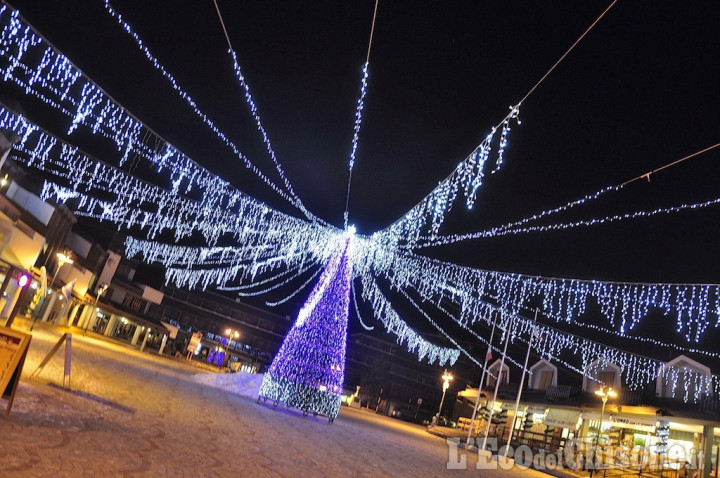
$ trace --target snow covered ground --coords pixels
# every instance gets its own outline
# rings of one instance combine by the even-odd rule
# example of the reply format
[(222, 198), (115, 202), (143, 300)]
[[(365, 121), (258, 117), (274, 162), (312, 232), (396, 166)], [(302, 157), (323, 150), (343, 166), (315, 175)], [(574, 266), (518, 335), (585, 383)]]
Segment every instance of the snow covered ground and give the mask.
[[(468, 470), (447, 470), (448, 448), (444, 440), (429, 434), (422, 427), (380, 416), (367, 411), (342, 407), (340, 416), (331, 424), (324, 418), (304, 417), (294, 411), (255, 403), (253, 392), (259, 385), (259, 376), (199, 374), (197, 369), (183, 362), (139, 352), (126, 346), (77, 335), (73, 335), (71, 390), (62, 389), (63, 354), (61, 350), (35, 379), (28, 377), (60, 337), (59, 329), (42, 329), (35, 332), (10, 419), (0, 418), (0, 477), (90, 476), (243, 476), (466, 476), (517, 476), (519, 471), (474, 470), (474, 456), (468, 456)], [(546, 476), (533, 471), (522, 474)]]
[(196, 382), (209, 386), (223, 389), (234, 394), (253, 399), (257, 398), (263, 377), (263, 374), (252, 374), (239, 372), (241, 373), (198, 373), (192, 378)]

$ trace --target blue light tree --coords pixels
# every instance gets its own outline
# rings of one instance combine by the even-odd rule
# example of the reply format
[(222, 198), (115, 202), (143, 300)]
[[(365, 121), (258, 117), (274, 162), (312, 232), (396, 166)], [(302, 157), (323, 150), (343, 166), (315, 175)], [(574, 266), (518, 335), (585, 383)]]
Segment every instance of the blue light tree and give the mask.
[(299, 313), (295, 323), (288, 333), (262, 382), (258, 399), (270, 400), (303, 410), (305, 414), (310, 413), (328, 416), (331, 421), (338, 415), (343, 388), (350, 287), (352, 264), (350, 250), (352, 245), (349, 238), (335, 252)]

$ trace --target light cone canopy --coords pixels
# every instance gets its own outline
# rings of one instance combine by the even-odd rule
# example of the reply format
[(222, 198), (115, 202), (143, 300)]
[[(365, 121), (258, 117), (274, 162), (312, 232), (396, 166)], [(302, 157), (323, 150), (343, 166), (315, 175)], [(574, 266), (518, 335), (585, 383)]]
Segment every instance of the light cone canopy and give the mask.
[(343, 389), (350, 288), (352, 264), (349, 258), (350, 241), (349, 239), (335, 252), (299, 313), (295, 323), (288, 333), (263, 380), (258, 398), (284, 403), (310, 413), (324, 415), (334, 419), (338, 414)]

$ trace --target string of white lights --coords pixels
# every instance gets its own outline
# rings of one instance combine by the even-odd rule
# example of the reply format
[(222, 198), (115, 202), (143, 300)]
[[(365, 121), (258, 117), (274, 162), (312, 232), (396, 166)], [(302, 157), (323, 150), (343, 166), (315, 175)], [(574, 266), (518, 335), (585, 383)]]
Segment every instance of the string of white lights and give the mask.
[(500, 171), (510, 129), (510, 120), (514, 119), (519, 122), (518, 118), (520, 105), (533, 94), (536, 90), (555, 69), (574, 49), (615, 4), (618, 0), (613, 0), (610, 4), (535, 84), (511, 110), (510, 114), (494, 127), (484, 141), (469, 158), (464, 161), (426, 197), (398, 220), (381, 232), (386, 236), (383, 241), (393, 247), (400, 243), (404, 243), (412, 249), (426, 227), (428, 216), (431, 216), (430, 233), (431, 240), (436, 236), (446, 214), (452, 206), (460, 186), (464, 186), (467, 207), (472, 209), (477, 189), (482, 183), (484, 172), (484, 165), (488, 157), (490, 142), (497, 129), (502, 126), (498, 158), (491, 174)]
[(228, 284), (256, 274), (263, 274), (271, 271), (277, 268), (283, 267), (289, 262), (289, 258), (278, 256), (271, 256), (259, 262), (235, 264), (219, 268), (197, 269), (191, 269), (170, 267), (166, 268), (165, 276), (165, 280), (168, 284), (173, 283), (177, 288), (187, 287), (191, 289), (201, 288), (203, 291), (209, 287), (215, 287)]
[(426, 340), (411, 328), (407, 324), (394, 309), (377, 286), (372, 278), (368, 276), (361, 276), (361, 282), (362, 286), (361, 297), (366, 301), (370, 303), (374, 311), (376, 318), (382, 322), (386, 330), (396, 336), (398, 345), (405, 343), (408, 351), (417, 353), (419, 361), (426, 360), (431, 364), (437, 362), (441, 366), (447, 363), (453, 365), (461, 353), (458, 349), (454, 349), (436, 346)]
[[(222, 267), (193, 269), (201, 263), (195, 257), (202, 254), (204, 249), (145, 241), (129, 238), (126, 242), (126, 253), (130, 258), (140, 254), (144, 261), (160, 263), (167, 267), (166, 282), (175, 284), (179, 287), (186, 285), (193, 288), (200, 284), (205, 288), (212, 285), (223, 290), (230, 290), (229, 283), (249, 278), (254, 281), (256, 276), (262, 276), (276, 269), (282, 269), (281, 275), (291, 273), (290, 277), (266, 291), (272, 290), (288, 283), (310, 267), (328, 260), (329, 254), (327, 249), (308, 247), (300, 249), (290, 247), (270, 249), (262, 253), (262, 249), (250, 247), (248, 251), (236, 245), (232, 262)], [(172, 264), (179, 262), (174, 258), (187, 256), (184, 267), (177, 267)], [(249, 293), (237, 291), (239, 295), (259, 295), (259, 293)]]
[(362, 319), (359, 309), (356, 294), (356, 290), (355, 283), (353, 280), (351, 283), (351, 290), (353, 302), (355, 308), (356, 316), (361, 325), (365, 330), (370, 331), (374, 330), (375, 326), (367, 326)]
[(503, 308), (512, 311), (538, 297), (542, 300), (542, 306), (551, 316), (563, 318), (566, 322), (571, 323), (584, 312), (589, 299), (593, 300), (600, 306), (601, 312), (611, 325), (623, 333), (634, 328), (654, 308), (675, 314), (678, 320), (678, 332), (683, 333), (688, 341), (698, 341), (708, 326), (714, 323), (716, 327), (720, 308), (720, 292), (717, 284), (651, 284), (589, 281), (574, 279), (559, 279), (489, 271), (460, 266), (396, 250), (382, 249), (382, 245), (374, 244), (375, 250), (367, 255), (367, 259), (360, 257), (356, 266), (361, 271), (367, 271), (390, 280), (394, 288), (403, 289), (412, 287), (420, 291), (424, 297), (446, 298), (465, 307), (462, 313), (471, 314), (472, 297), (494, 297)]
[[(498, 226), (482, 231), (473, 233), (439, 236), (432, 238), (425, 236), (418, 238), (423, 241), (416, 244), (412, 247), (416, 249), (441, 245), (446, 245), (472, 239), (493, 237), (500, 233), (542, 218), (549, 215), (561, 213), (596, 199), (604, 195), (609, 192), (616, 192), (623, 188), (624, 185), (607, 187), (561, 206), (545, 210), (541, 212), (517, 221)], [(409, 249), (410, 245), (404, 245), (401, 247)]]
[(221, 286), (216, 289), (226, 291), (241, 291), (254, 288), (265, 284), (270, 283), (284, 276), (301, 269), (301, 264), (296, 266), (283, 270), (264, 279), (243, 284), (239, 285), (229, 286)]
[[(492, 344), (491, 342), (480, 335), (474, 330), (467, 326), (467, 324), (450, 312), (439, 303), (433, 303), (432, 299), (430, 298), (423, 297), (423, 300), (432, 303), (435, 307), (452, 320), (459, 324), (462, 328), (473, 336), (482, 343), (486, 345), (499, 354), (503, 354), (500, 348)], [(506, 314), (508, 313), (496, 307), (494, 309), (489, 303), (487, 309), (489, 313)], [(510, 362), (521, 368), (524, 368), (521, 364), (508, 355), (505, 360)], [(488, 369), (490, 376), (495, 377)], [(403, 295), (407, 293), (402, 290)], [(502, 343), (503, 339), (499, 341)]]
[[(241, 290), (237, 291), (237, 295), (241, 297), (251, 297), (265, 294), (270, 292), (290, 283), (293, 280), (300, 276), (307, 269), (300, 269), (283, 280), (263, 289), (249, 292)], [(318, 275), (322, 268), (320, 268), (310, 279), (306, 281), (294, 292), (289, 296), (293, 296), (303, 288)], [(289, 297), (281, 302), (281, 303), (288, 299)]]
[(583, 322), (575, 321), (572, 325), (593, 330), (596, 331), (639, 342), (647, 343), (680, 352), (702, 355), (715, 358), (720, 358), (720, 353), (698, 348), (687, 347), (674, 343), (665, 342), (653, 338), (636, 335), (626, 334), (623, 335), (616, 331), (593, 324)]
[(315, 273), (296, 289), (292, 292), (283, 298), (277, 301), (265, 301), (266, 305), (271, 306), (275, 306), (280, 305), (286, 302), (296, 295), (313, 281), (314, 281), (323, 269), (324, 268), (319, 268)]
[[(573, 326), (584, 328), (629, 340), (646, 343), (680, 352), (708, 356), (706, 357), (720, 358), (720, 353), (698, 348), (688, 347), (680, 345), (676, 343), (669, 343), (649, 337), (634, 335), (627, 333), (623, 334), (615, 330), (589, 323), (576, 319), (570, 324)], [(562, 317), (555, 317), (548, 313), (543, 314), (556, 322), (566, 322)], [(534, 311), (532, 307), (520, 306), (524, 311), (529, 312)]]
[(687, 203), (676, 206), (659, 208), (648, 211), (638, 211), (612, 215), (601, 218), (591, 219), (566, 223), (550, 224), (542, 226), (531, 226), (508, 230), (496, 235), (504, 236), (510, 234), (522, 234), (530, 232), (537, 232), (554, 231), (606, 224), (642, 217), (651, 217), (660, 214), (670, 214), (683, 211), (689, 209), (698, 209), (713, 206), (720, 203), (720, 198), (717, 198), (695, 203)]
[(464, 354), (467, 358), (480, 367), (483, 367), (483, 365), (461, 346), (443, 329), (403, 290), (398, 291), (415, 307), (426, 320), (447, 339), (456, 346), (458, 350)]
[[(658, 360), (632, 353), (553, 328), (543, 324), (538, 324), (537, 329), (540, 340), (532, 346), (540, 356), (560, 356), (564, 351), (574, 357), (581, 357), (583, 375), (597, 379), (602, 371), (613, 365), (619, 368), (627, 386), (632, 390), (636, 390), (659, 378), (672, 385), (673, 397), (680, 382), (685, 393), (682, 400), (687, 401), (699, 402), (703, 396), (716, 388), (719, 382), (717, 376), (704, 374), (690, 369), (684, 366), (678, 367), (664, 363)], [(533, 331), (532, 321), (519, 317), (517, 336), (526, 336)], [(682, 381), (680, 381), (680, 372), (682, 372)], [(521, 337), (520, 341), (528, 342)], [(692, 398), (688, 393), (692, 390)]]
[[(195, 101), (180, 85), (177, 81), (157, 59), (134, 30), (131, 25), (124, 20), (122, 15), (111, 5), (109, 0), (105, 0), (104, 5), (106, 10), (118, 23), (127, 34), (131, 36), (138, 48), (152, 65), (166, 78), (172, 87), (182, 99), (186, 101), (193, 111), (216, 135), (220, 140), (232, 150), (234, 154), (244, 162), (250, 161), (239, 150), (235, 144), (225, 135), (205, 113), (200, 110)], [(239, 76), (241, 83), (245, 89), (245, 97), (270, 156), (292, 200), (292, 204), (302, 211), (310, 220), (316, 219), (304, 206), (292, 187), (277, 159), (266, 132), (257, 113), (257, 108), (249, 92), (249, 88), (241, 74), (235, 53), (230, 51), (235, 67), (235, 71)]]
[[(225, 181), (200, 166), (154, 132), (118, 104), (80, 71), (65, 57), (48, 44), (20, 19), (18, 12), (3, 4), (0, 8), (0, 60), (0, 76), (4, 82), (13, 82), (24, 89), (26, 94), (35, 96), (70, 118), (68, 135), (80, 126), (86, 127), (88, 132), (105, 137), (113, 142), (121, 155), (117, 166), (122, 166), (133, 155), (138, 159), (146, 160), (159, 173), (163, 171), (169, 172), (173, 191), (199, 189), (208, 200), (225, 200), (232, 196), (232, 187)], [(293, 200), (248, 160), (245, 164), (271, 188), (292, 204)], [(153, 147), (145, 144), (152, 139)]]
[(363, 74), (362, 76), (360, 96), (357, 102), (352, 143), (349, 164), (348, 182), (347, 186), (345, 210), (343, 215), (344, 221), (344, 228), (347, 229), (349, 217), (349, 206), (352, 178), (359, 138), (360, 129), (362, 124), (362, 112), (364, 108), (364, 101), (367, 91), (370, 55), (371, 51), (379, 0), (376, 0), (375, 3), (367, 51), (366, 60), (362, 70)]
[(492, 175), (500, 171), (504, 161), (504, 152), (508, 143), (508, 136), (511, 129), (510, 120), (515, 119), (518, 125), (522, 122), (518, 119), (520, 103), (514, 107), (511, 107), (511, 113), (505, 117), (502, 123), (502, 129), (498, 147), (498, 151), (495, 168), (491, 172)]
[[(288, 266), (281, 274), (285, 274), (303, 266), (314, 264), (313, 251), (307, 252), (273, 248), (262, 246), (258, 247), (250, 245), (246, 247), (234, 246), (223, 248), (211, 248), (187, 246), (181, 246), (150, 241), (139, 240), (129, 236), (125, 242), (125, 254), (130, 257), (141, 256), (143, 260), (152, 263), (159, 263), (169, 267), (190, 269), (218, 265), (227, 266), (244, 265), (249, 267), (249, 271), (253, 272), (252, 280), (256, 274), (250, 266), (270, 257), (284, 257)], [(217, 253), (221, 254), (219, 258), (208, 261)], [(222, 290), (230, 290), (229, 287)]]
[(362, 69), (363, 73), (361, 84), (361, 90), (356, 109), (352, 143), (349, 164), (348, 184), (347, 188), (346, 201), (344, 216), (344, 227), (347, 228), (349, 216), (349, 202), (353, 170), (356, 158), (356, 154), (358, 145), (360, 129), (362, 124), (362, 112), (364, 108), (364, 100), (366, 95), (369, 71), (369, 62), (366, 61)]
[[(144, 253), (145, 261), (160, 262), (169, 267), (182, 263), (186, 266), (180, 271), (172, 271), (172, 278), (182, 274), (188, 275), (182, 279), (194, 284), (203, 282), (205, 288), (210, 282), (207, 277), (208, 271), (187, 271), (188, 267), (204, 266), (230, 261), (232, 265), (230, 276), (234, 277), (240, 271), (251, 269), (246, 265), (238, 265), (242, 261), (256, 261), (260, 252), (274, 251), (274, 256), (291, 257), (286, 251), (300, 250), (322, 255), (323, 246), (332, 235), (324, 237), (302, 238), (303, 233), (313, 229), (324, 234), (325, 229), (289, 217), (291, 224), (281, 221), (273, 227), (273, 221), (258, 222), (258, 218), (272, 220), (271, 212), (264, 206), (258, 214), (235, 215), (246, 220), (255, 220), (253, 227), (231, 227), (227, 230), (240, 239), (252, 238), (255, 246), (242, 248), (191, 248), (130, 239), (128, 253), (132, 255), (140, 251)], [(176, 215), (148, 220), (152, 213), (141, 211), (133, 201), (144, 186), (157, 193), (143, 203), (161, 204), (168, 201), (168, 195), (173, 200), (184, 200), (146, 184), (138, 185), (139, 181), (98, 162), (91, 167), (89, 158), (78, 153), (76, 149), (71, 148), (63, 150), (72, 152), (56, 161), (49, 157), (50, 149), (60, 144), (56, 139), (46, 135), (39, 138), (34, 149), (24, 148), (31, 135), (45, 135), (41, 131), (5, 111), (0, 117), (0, 124), (11, 126), (23, 137), (16, 149), (26, 152), (30, 158), (29, 165), (42, 168), (50, 165), (70, 167), (64, 178), (73, 178), (77, 185), (82, 185), (90, 179), (84, 180), (84, 173), (102, 177), (95, 185), (108, 179), (108, 184), (120, 184), (124, 189), (113, 191), (118, 198), (114, 203), (100, 201), (52, 183), (46, 183), (42, 195), (45, 199), (52, 197), (61, 203), (76, 198), (82, 202), (76, 209), (77, 215), (83, 215), (83, 207), (90, 211), (97, 207), (101, 207), (101, 212), (94, 215), (96, 219), (109, 219), (129, 227), (135, 224), (158, 223), (179, 232)], [(219, 220), (223, 224), (234, 224), (225, 217), (207, 211), (209, 216)], [(199, 210), (188, 215), (196, 224)], [(220, 251), (225, 251), (219, 257), (213, 258)], [(18, 128), (17, 124), (22, 124), (26, 129)], [(78, 165), (72, 158), (81, 160)], [(198, 275), (205, 278), (193, 278)], [(292, 239), (294, 233), (299, 235)]]
[[(523, 234), (533, 232), (542, 232), (562, 230), (607, 224), (633, 219), (651, 217), (662, 214), (670, 214), (684, 211), (690, 209), (695, 209), (704, 208), (716, 205), (720, 202), (720, 198), (716, 198), (710, 200), (694, 203), (685, 203), (678, 206), (659, 208), (647, 211), (643, 210), (621, 214), (612, 215), (599, 218), (564, 223), (560, 223), (545, 225), (529, 226), (520, 228), (513, 228), (496, 231), (491, 235), (481, 235), (484, 233), (476, 233), (469, 235), (474, 237), (465, 237), (460, 240), (482, 237), (495, 237), (509, 235)], [(445, 242), (439, 242), (426, 245), (434, 245), (445, 244)]]
[(230, 48), (229, 52), (232, 58), (235, 75), (243, 88), (245, 99), (249, 107), (258, 129), (266, 146), (266, 149), (274, 164), (289, 194), (295, 201), (294, 205), (310, 220), (328, 226), (329, 224), (320, 218), (311, 213), (304, 205), (292, 186), (284, 172), (277, 158), (268, 135), (262, 123), (259, 115), (257, 111), (257, 107), (251, 95), (249, 86), (242, 72), (237, 57), (237, 53)]
[[(441, 225), (461, 190), (465, 198), (467, 208), (472, 210), (476, 197), (477, 191), (482, 184), (486, 174), (485, 166), (489, 159), (497, 127), (494, 127), (481, 143), (467, 158), (460, 162), (450, 175), (439, 183), (435, 188), (416, 205), (391, 225), (378, 233), (384, 242), (392, 246), (400, 243), (412, 246), (421, 238), (427, 228), (433, 238), (438, 233)], [(501, 135), (502, 139), (501, 154), (504, 154), (510, 129), (510, 119), (519, 122), (519, 104), (511, 107), (510, 113), (501, 122), (503, 129)], [(503, 158), (499, 155), (494, 172), (499, 169)]]
[[(494, 237), (504, 232), (553, 214), (565, 212), (570, 209), (596, 199), (608, 192), (616, 192), (622, 189), (629, 184), (644, 179), (650, 180), (650, 176), (664, 170), (677, 165), (702, 154), (720, 147), (720, 143), (715, 144), (692, 153), (655, 169), (651, 171), (635, 177), (621, 184), (604, 188), (594, 193), (589, 194), (578, 200), (572, 201), (562, 206), (552, 208), (517, 221), (475, 233), (459, 234), (444, 236), (438, 236), (434, 237), (424, 236), (418, 239), (426, 242), (416, 244), (413, 248), (419, 248), (450, 244), (470, 239)], [(409, 246), (403, 245), (402, 247), (407, 249)]]
[[(640, 388), (659, 377), (672, 386), (674, 397), (676, 389), (685, 390), (683, 400), (697, 402), (701, 400), (704, 394), (717, 388), (719, 381), (717, 376), (703, 374), (683, 366), (679, 367), (662, 363), (657, 360), (628, 352), (542, 324), (538, 324), (517, 314), (506, 314), (515, 316), (512, 331), (508, 331), (509, 320), (507, 316), (498, 322), (498, 326), (507, 333), (511, 333), (511, 340), (527, 344), (529, 335), (535, 332), (536, 338), (533, 348), (538, 355), (554, 360), (594, 381), (599, 382), (599, 373), (609, 366), (618, 367), (628, 386), (633, 390)], [(560, 357), (566, 354), (576, 359), (580, 356), (582, 364), (579, 368)], [(477, 316), (470, 325), (480, 321), (490, 325), (491, 319), (487, 316)], [(495, 310), (503, 310), (491, 304), (485, 304)], [(683, 380), (681, 388), (678, 381), (681, 374)], [(469, 330), (469, 325), (460, 325)], [(693, 389), (692, 398), (688, 392)]]
[[(107, 220), (125, 228), (138, 227), (151, 238), (170, 230), (177, 240), (199, 232), (211, 246), (224, 236), (232, 237), (241, 244), (256, 243), (276, 247), (304, 247), (308, 244), (324, 244), (340, 231), (329, 229), (274, 211), (262, 203), (237, 191), (232, 199), (234, 210), (218, 209), (216, 200), (205, 203), (189, 199), (145, 182), (88, 156), (76, 148), (46, 133), (19, 115), (0, 108), (0, 127), (15, 132), (19, 138), (13, 149), (13, 159), (44, 173), (63, 179), (69, 187), (47, 182), (41, 194), (44, 199), (52, 198), (63, 204), (73, 199), (78, 203), (74, 208), (77, 215), (102, 220)], [(178, 254), (174, 260), (183, 260), (183, 255)]]
[[(268, 244), (276, 244), (276, 247), (292, 247), (299, 240), (306, 243), (326, 244), (336, 233), (320, 226), (306, 223), (251, 202), (244, 202), (237, 213), (215, 209), (177, 196), (162, 196), (158, 202), (153, 204), (139, 191), (129, 189), (126, 184), (120, 183), (115, 199), (111, 201), (101, 200), (73, 189), (46, 182), (40, 195), (44, 200), (53, 199), (61, 204), (75, 199), (74, 211), (76, 215), (114, 223), (120, 228), (124, 227), (129, 229), (135, 227), (145, 230), (148, 237), (153, 238), (165, 231), (172, 231), (177, 239), (191, 236), (193, 232), (200, 232), (209, 244), (214, 244), (220, 237), (227, 235), (240, 243), (250, 238)], [(152, 211), (141, 209), (137, 203), (156, 208)], [(289, 238), (294, 238), (295, 242), (282, 244)]]

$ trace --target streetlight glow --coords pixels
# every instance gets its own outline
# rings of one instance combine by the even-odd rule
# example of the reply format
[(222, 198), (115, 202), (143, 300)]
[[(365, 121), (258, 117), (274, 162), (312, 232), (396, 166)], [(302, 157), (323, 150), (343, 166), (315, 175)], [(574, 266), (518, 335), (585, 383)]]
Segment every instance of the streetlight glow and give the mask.
[(48, 296), (51, 292), (51, 288), (54, 283), (59, 271), (63, 265), (68, 264), (73, 264), (74, 262), (72, 257), (72, 253), (57, 252), (56, 257), (57, 255), (58, 264), (52, 279), (48, 286)]
[(441, 413), (442, 408), (446, 392), (449, 387), (450, 380), (453, 380), (453, 375), (446, 370), (445, 370), (442, 376), (443, 382), (443, 392), (440, 404), (436, 418), (436, 423), (439, 418)]
[(449, 383), (454, 377), (446, 370), (442, 376), (443, 381), (443, 389), (444, 391), (448, 389), (449, 387)]
[(58, 268), (67, 263), (70, 264), (74, 263), (74, 261), (71, 253), (67, 253), (59, 252), (56, 255), (58, 259), (59, 264)]
[[(595, 443), (594, 459), (597, 459), (596, 455), (600, 436), (602, 429), (604, 418), (605, 407), (609, 397), (617, 398), (617, 393), (610, 387), (604, 385), (599, 389), (594, 392), (597, 396), (601, 397), (602, 401), (602, 406), (601, 413), (600, 422), (597, 433)], [(590, 475), (592, 477), (594, 469), (594, 466), (591, 470)]]
[(603, 386), (602, 388), (595, 391), (595, 394), (603, 398), (603, 403), (607, 402), (608, 397), (616, 398), (617, 396), (616, 392), (610, 387)]

